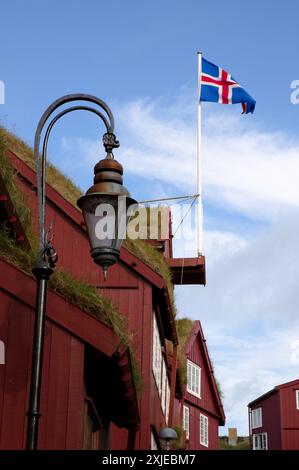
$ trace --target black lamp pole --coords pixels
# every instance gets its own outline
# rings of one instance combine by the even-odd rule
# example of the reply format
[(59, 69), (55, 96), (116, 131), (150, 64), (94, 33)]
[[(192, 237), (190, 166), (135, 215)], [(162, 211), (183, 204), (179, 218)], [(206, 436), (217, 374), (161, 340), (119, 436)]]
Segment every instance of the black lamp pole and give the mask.
[[(47, 289), (49, 279), (55, 268), (55, 264), (57, 260), (57, 255), (55, 250), (51, 243), (51, 237), (45, 233), (46, 189), (46, 160), (48, 139), (53, 126), (61, 117), (70, 112), (77, 110), (85, 110), (95, 113), (104, 122), (106, 129), (106, 133), (103, 138), (103, 142), (109, 158), (113, 159), (112, 149), (119, 146), (114, 134), (114, 118), (112, 112), (105, 102), (91, 95), (83, 94), (70, 94), (62, 97), (51, 104), (45, 111), (40, 120), (36, 131), (34, 145), (34, 154), (37, 179), (37, 188), (39, 219), (39, 256), (36, 265), (33, 270), (37, 283), (34, 333), (30, 391), (27, 434), (26, 449), (31, 450), (37, 449), (38, 443), (38, 435), (40, 412), (40, 403), (43, 357), (45, 325), (46, 315)], [(40, 161), (40, 144), (42, 132), (50, 116), (61, 106), (74, 101), (86, 101), (97, 105), (106, 112), (107, 117), (98, 110), (92, 107), (80, 105), (70, 107), (65, 109), (55, 116), (49, 124), (44, 135), (42, 152)]]

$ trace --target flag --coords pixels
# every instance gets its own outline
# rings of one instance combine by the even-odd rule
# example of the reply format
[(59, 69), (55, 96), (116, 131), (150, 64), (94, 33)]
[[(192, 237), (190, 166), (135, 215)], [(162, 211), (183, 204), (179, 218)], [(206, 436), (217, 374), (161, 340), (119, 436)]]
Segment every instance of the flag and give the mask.
[(200, 85), (200, 102), (217, 102), (223, 104), (229, 104), (242, 103), (243, 113), (253, 113), (256, 102), (245, 90), (242, 86), (233, 79), (230, 74), (223, 69), (202, 58), (201, 66)]

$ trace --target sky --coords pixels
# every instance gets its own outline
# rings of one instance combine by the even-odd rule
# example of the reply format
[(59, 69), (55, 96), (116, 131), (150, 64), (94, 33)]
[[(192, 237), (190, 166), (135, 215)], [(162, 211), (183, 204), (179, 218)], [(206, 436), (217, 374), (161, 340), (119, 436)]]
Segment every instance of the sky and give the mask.
[[(294, 0), (275, 2), (269, 0), (245, 2), (216, 0), (210, 3), (193, 0), (112, 1), (72, 0), (44, 2), (33, 0), (2, 0), (0, 14), (0, 81), (5, 87), (5, 103), (0, 105), (0, 122), (32, 145), (38, 120), (45, 109), (53, 100), (65, 94), (78, 92), (94, 94), (109, 104), (115, 116), (116, 132), (121, 145), (114, 155), (125, 167), (125, 183), (134, 198), (139, 200), (194, 194), (196, 190), (197, 51), (201, 50), (205, 58), (227, 70), (257, 101), (255, 114), (243, 116), (239, 105), (227, 106), (206, 103), (202, 106), (203, 142), (204, 253), (206, 257), (207, 286), (178, 286), (176, 292), (179, 315), (201, 320), (217, 376), (221, 384), (228, 427), (237, 427), (240, 434), (248, 434), (247, 403), (276, 385), (298, 377), (299, 353), (299, 331), (297, 283), (299, 267), (298, 233), (299, 229), (299, 143), (298, 132), (299, 106), (291, 102), (292, 82), (299, 80), (298, 59), (298, 27), (299, 4)], [(93, 164), (102, 156), (101, 137), (104, 131), (93, 116), (79, 112), (65, 117), (52, 132), (48, 158), (85, 190), (91, 183)], [(175, 243), (175, 256), (194, 256), (194, 252), (179, 239)]]

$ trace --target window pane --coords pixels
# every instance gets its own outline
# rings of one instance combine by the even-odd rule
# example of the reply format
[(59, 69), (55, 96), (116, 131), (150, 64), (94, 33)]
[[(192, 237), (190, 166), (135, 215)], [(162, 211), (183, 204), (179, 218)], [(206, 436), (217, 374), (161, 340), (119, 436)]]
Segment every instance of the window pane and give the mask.
[(183, 428), (186, 433), (186, 439), (189, 439), (189, 408), (185, 406), (183, 406)]
[(201, 371), (200, 367), (188, 360), (187, 363), (187, 391), (192, 394), (200, 398), (200, 377)]

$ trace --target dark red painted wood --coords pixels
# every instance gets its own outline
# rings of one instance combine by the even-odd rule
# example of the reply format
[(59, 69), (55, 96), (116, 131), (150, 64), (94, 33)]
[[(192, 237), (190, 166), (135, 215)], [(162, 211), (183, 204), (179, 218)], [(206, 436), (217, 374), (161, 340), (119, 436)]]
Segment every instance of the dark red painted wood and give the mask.
[[(91, 284), (97, 286), (100, 292), (111, 299), (127, 319), (129, 329), (132, 333), (132, 339), (138, 365), (141, 371), (143, 382), (142, 393), (139, 400), (141, 422), (140, 429), (136, 436), (136, 448), (149, 449), (151, 425), (159, 432), (161, 426), (166, 425), (152, 371), (152, 346), (153, 296), (159, 298), (161, 313), (166, 323), (171, 321), (171, 314), (166, 311), (169, 301), (163, 278), (125, 248), (121, 250), (120, 262), (110, 270), (108, 283), (104, 283), (101, 272), (91, 259), (87, 234), (82, 225), (82, 214), (58, 194), (54, 189), (47, 185), (47, 225), (53, 224), (54, 242), (59, 254), (58, 266), (77, 277), (81, 277)], [(42, 448), (80, 448), (80, 440), (82, 424), (79, 402), (82, 398), (83, 342), (88, 343), (110, 357), (119, 347), (120, 341), (114, 332), (95, 318), (72, 305), (59, 295), (49, 291), (48, 300), (45, 358), (45, 368), (42, 395), (43, 417), (41, 421), (42, 431), (40, 441)], [(29, 368), (31, 353), (32, 322), (35, 300), (35, 280), (0, 260), (0, 285), (10, 299), (14, 297), (18, 298), (26, 311), (28, 348), (25, 361), (27, 365), (25, 394), (23, 399), (23, 431), (20, 435), (19, 449), (24, 445), (25, 413), (25, 403), (28, 399)], [(36, 199), (35, 176), (33, 171), (14, 155), (10, 153), (11, 160), (20, 173), (19, 184), (28, 199), (36, 229), (37, 212)], [(111, 426), (111, 442), (114, 448), (127, 448), (127, 431)], [(8, 320), (4, 314), (4, 324)]]
[[(93, 316), (84, 312), (68, 302), (61, 296), (49, 290), (48, 295), (48, 308), (47, 313), (49, 318), (61, 325), (75, 335), (81, 338), (104, 353), (108, 356), (112, 356), (119, 346), (119, 339), (112, 329), (100, 322)], [(34, 279), (0, 259), (0, 284), (2, 288), (22, 301), (32, 308), (35, 306), (35, 291), (36, 287)]]
[[(195, 321), (191, 332), (185, 346), (185, 355), (187, 360), (190, 360), (201, 368), (201, 399), (188, 392), (184, 386), (183, 400), (175, 399), (175, 415), (174, 422), (181, 426), (183, 413), (183, 405), (188, 406), (189, 410), (189, 442), (186, 440), (186, 448), (194, 450), (207, 450), (218, 449), (219, 445), (219, 436), (218, 427), (226, 422), (221, 402), (213, 373), (206, 343), (201, 326), (200, 321)], [(208, 418), (208, 447), (204, 446), (200, 444), (200, 413)]]
[(7, 323), (6, 363), (4, 366), (0, 366), (1, 372), (4, 376), (4, 394), (0, 419), (1, 433), (1, 449), (7, 449), (22, 448), (24, 440), (24, 433), (26, 425), (26, 420), (27, 402), (26, 398), (28, 381), (29, 365), (31, 358), (32, 317), (28, 314), (29, 312), (28, 307), (17, 300), (7, 296), (6, 301), (0, 303), (0, 321)]
[[(114, 332), (95, 318), (78, 309), (49, 290), (45, 340), (43, 377), (42, 386), (39, 449), (80, 449), (82, 445), (82, 416), (84, 400), (83, 370), (84, 358), (84, 341), (110, 356), (120, 347), (120, 340)], [(30, 374), (35, 294), (35, 283), (34, 279), (0, 259), (0, 337), (6, 344), (6, 364), (0, 366), (0, 449), (22, 449), (25, 445)]]
[(262, 409), (262, 427), (252, 429), (252, 435), (267, 432), (268, 445), (268, 449), (272, 449), (274, 450), (281, 449), (281, 435), (280, 404), (279, 393), (277, 392), (272, 394), (266, 399), (260, 403), (256, 403), (250, 410), (251, 412), (255, 409), (261, 407)]
[(258, 398), (249, 404), (249, 408), (250, 412), (255, 409), (261, 407), (262, 409), (262, 427), (251, 430), (252, 434), (256, 433), (267, 432), (268, 440), (268, 450), (299, 450), (299, 411), (296, 407), (296, 390), (299, 390), (299, 380), (295, 380), (275, 387), (274, 389)]
[(83, 412), (82, 405), (82, 392), (84, 389), (84, 344), (78, 341), (73, 336), (71, 339), (71, 357), (69, 373), (69, 395), (67, 415), (68, 417), (66, 439), (66, 449), (77, 449), (82, 447)]

